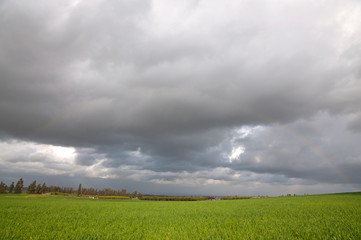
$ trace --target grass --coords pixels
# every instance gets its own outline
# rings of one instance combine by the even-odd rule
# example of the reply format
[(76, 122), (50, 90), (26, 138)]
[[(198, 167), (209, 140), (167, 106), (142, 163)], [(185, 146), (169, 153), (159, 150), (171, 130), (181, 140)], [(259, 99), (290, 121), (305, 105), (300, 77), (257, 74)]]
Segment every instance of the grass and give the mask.
[(0, 195), (0, 239), (361, 239), (361, 193), (353, 194), (339, 194), (287, 197), (222, 201), (168, 202), (131, 200), (86, 199), (63, 196), (48, 196), (44, 197), (29, 195)]

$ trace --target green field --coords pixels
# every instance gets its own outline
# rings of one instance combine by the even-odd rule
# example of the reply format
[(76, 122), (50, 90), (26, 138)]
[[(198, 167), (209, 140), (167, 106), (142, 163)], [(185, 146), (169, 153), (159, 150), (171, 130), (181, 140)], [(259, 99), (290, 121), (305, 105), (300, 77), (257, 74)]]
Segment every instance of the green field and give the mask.
[(170, 202), (126, 200), (86, 199), (62, 196), (48, 196), (44, 197), (32, 195), (0, 195), (0, 239), (361, 239), (361, 193), (341, 194), (287, 197), (255, 199), (187, 202)]

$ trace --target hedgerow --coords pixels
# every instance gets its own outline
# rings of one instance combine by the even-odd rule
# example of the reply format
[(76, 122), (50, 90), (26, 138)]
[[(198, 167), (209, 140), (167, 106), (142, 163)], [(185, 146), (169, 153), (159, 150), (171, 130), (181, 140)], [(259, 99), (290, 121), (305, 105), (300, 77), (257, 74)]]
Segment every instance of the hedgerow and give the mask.
[(139, 199), (144, 200), (161, 201), (201, 201), (208, 200), (208, 198), (206, 197), (170, 197), (152, 196), (143, 196), (143, 197)]
[(241, 197), (235, 196), (233, 197), (222, 197), (221, 200), (234, 200), (245, 199), (249, 199), (253, 197)]

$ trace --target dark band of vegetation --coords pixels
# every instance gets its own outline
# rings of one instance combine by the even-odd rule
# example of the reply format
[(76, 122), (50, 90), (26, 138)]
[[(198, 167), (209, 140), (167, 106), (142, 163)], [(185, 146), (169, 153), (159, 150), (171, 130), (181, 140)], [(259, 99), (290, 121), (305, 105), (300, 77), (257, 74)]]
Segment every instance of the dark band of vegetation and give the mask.
[[(11, 183), (9, 187), (3, 182), (0, 183), (0, 193), (13, 193), (18, 194), (24, 192), (28, 194), (40, 194), (51, 193), (51, 195), (55, 195), (74, 196), (98, 199), (130, 199), (130, 198), (142, 200), (159, 201), (194, 201), (215, 200), (216, 198), (212, 196), (197, 197), (181, 196), (183, 197), (165, 196), (143, 196), (140, 192), (134, 191), (132, 193), (128, 193), (126, 189), (119, 190), (115, 190), (108, 188), (101, 189), (93, 188), (83, 188), (81, 184), (79, 184), (77, 191), (71, 187), (48, 186), (44, 183), (38, 185), (35, 179), (28, 187), (23, 187), (23, 180), (21, 177), (14, 188), (14, 182)], [(241, 197), (235, 196), (233, 197), (227, 197), (217, 198), (217, 200), (227, 200), (248, 199), (252, 197)]]
[(8, 193), (12, 193), (19, 194), (25, 192), (28, 194), (40, 194), (49, 193), (67, 195), (75, 195), (84, 197), (85, 196), (97, 196), (97, 198), (102, 198), (106, 197), (110, 199), (110, 197), (119, 197), (115, 199), (118, 199), (141, 198), (142, 196), (141, 192), (134, 191), (130, 193), (125, 189), (119, 190), (115, 190), (108, 188), (101, 189), (93, 188), (83, 188), (80, 183), (79, 186), (77, 190), (76, 190), (71, 187), (48, 186), (44, 183), (38, 185), (35, 179), (28, 187), (24, 187), (23, 180), (24, 179), (20, 178), (17, 183), (14, 188), (14, 182), (11, 183), (9, 187), (1, 181), (0, 186), (0, 194)]
[(212, 197), (168, 197), (150, 196), (143, 196), (143, 197), (139, 199), (144, 200), (161, 201), (199, 201), (210, 200), (214, 198)]
[(222, 197), (221, 200), (232, 200), (245, 199), (249, 199), (253, 197), (241, 197), (235, 196), (233, 197)]
[(134, 191), (130, 193), (125, 189), (119, 190), (115, 190), (108, 188), (101, 189), (93, 188), (83, 188), (81, 184), (79, 184), (77, 191), (71, 187), (48, 186), (44, 183), (38, 185), (35, 179), (28, 187), (23, 187), (23, 180), (21, 177), (15, 186), (13, 181), (9, 187), (1, 181), (0, 186), (0, 193), (14, 193), (18, 194), (24, 192), (28, 194), (40, 194), (51, 193), (51, 195), (78, 196), (78, 197), (98, 199), (134, 199), (154, 201), (193, 201), (216, 200), (233, 200), (248, 199), (253, 198), (248, 196), (228, 196), (220, 198), (216, 198), (212, 196), (195, 197), (185, 196), (178, 197), (170, 196), (143, 196), (140, 192)]

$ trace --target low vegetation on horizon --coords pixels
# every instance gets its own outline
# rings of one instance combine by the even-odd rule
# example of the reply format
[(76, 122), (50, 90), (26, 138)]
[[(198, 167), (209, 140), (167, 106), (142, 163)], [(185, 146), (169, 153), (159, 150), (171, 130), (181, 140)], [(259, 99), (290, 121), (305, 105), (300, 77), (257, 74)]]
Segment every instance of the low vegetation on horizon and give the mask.
[[(210, 196), (197, 197), (189, 196), (155, 196), (153, 195), (143, 196), (140, 192), (134, 191), (131, 193), (125, 189), (119, 190), (115, 190), (108, 188), (101, 189), (93, 188), (83, 188), (80, 183), (77, 190), (71, 187), (48, 186), (44, 183), (38, 185), (35, 179), (28, 187), (24, 187), (23, 179), (21, 177), (15, 185), (13, 181), (9, 186), (1, 181), (0, 184), (0, 194), (11, 193), (19, 194), (23, 192), (30, 194), (42, 194), (49, 193), (53, 195), (75, 196), (80, 197), (84, 197), (106, 199), (139, 199), (143, 200), (164, 201), (190, 201), (213, 200), (217, 198)], [(252, 197), (244, 196), (241, 197), (237, 196), (231, 196), (233, 197), (225, 196), (227, 197), (218, 198), (216, 199), (223, 200), (248, 199)]]

